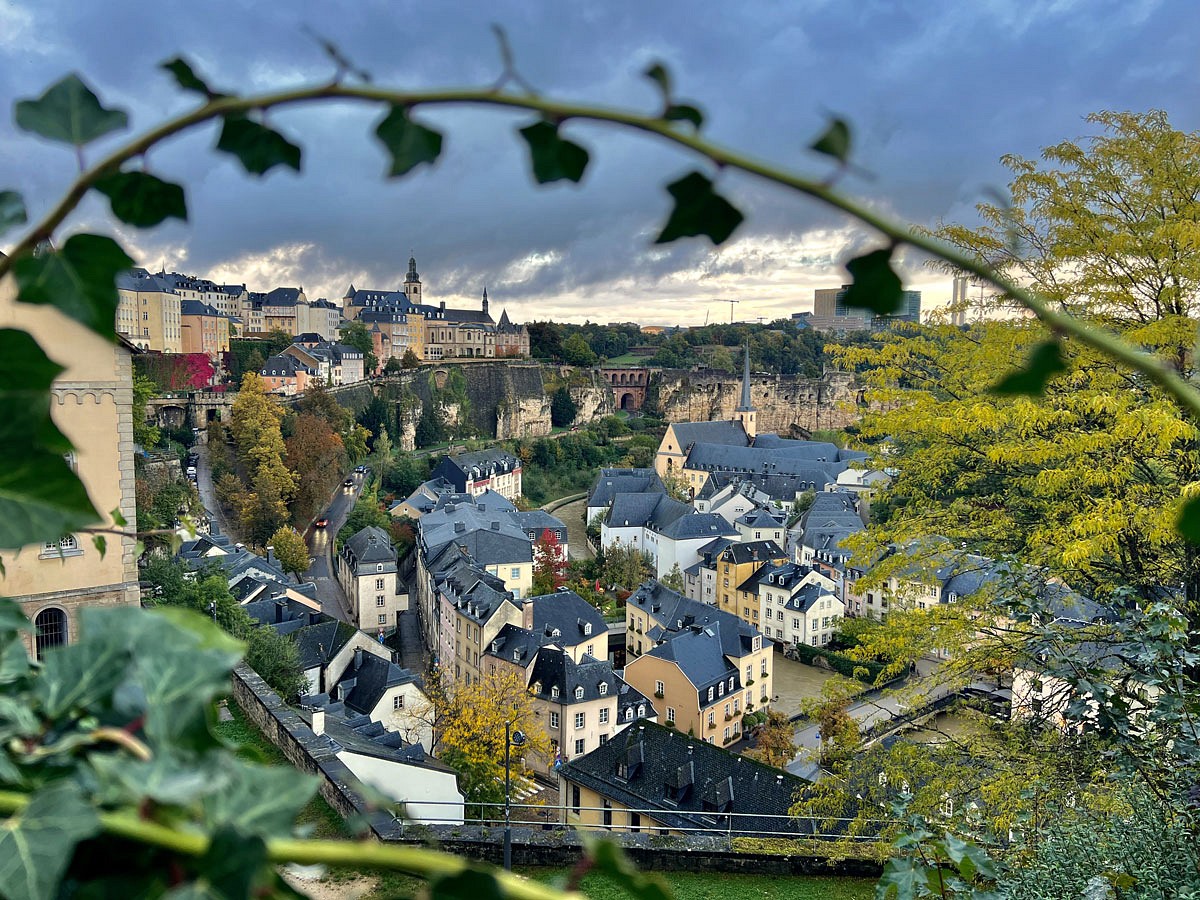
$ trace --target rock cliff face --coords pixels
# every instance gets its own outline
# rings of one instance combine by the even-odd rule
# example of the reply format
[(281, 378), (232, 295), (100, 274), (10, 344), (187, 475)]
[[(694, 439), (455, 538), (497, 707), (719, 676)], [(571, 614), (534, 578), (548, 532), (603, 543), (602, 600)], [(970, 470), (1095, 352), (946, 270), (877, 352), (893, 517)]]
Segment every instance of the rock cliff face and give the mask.
[[(760, 432), (776, 432), (785, 436), (843, 427), (858, 419), (861, 390), (852, 373), (830, 371), (815, 379), (764, 374), (752, 376), (751, 391), (752, 402), (757, 411), (757, 427)], [(718, 420), (732, 419), (740, 400), (741, 380), (727, 375), (679, 370), (664, 370), (651, 375), (651, 390), (657, 389), (658, 406), (663, 418), (671, 422)]]
[[(483, 362), (462, 364), (453, 363), (407, 371), (374, 384), (375, 392), (385, 401), (396, 404), (401, 433), (394, 438), (402, 449), (414, 450), (415, 429), (423, 408), (434, 401), (440, 403), (445, 423), (457, 437), (511, 438), (544, 436), (551, 432), (551, 394), (565, 385), (578, 409), (576, 422), (585, 423), (615, 413), (612, 388), (596, 370), (565, 367), (544, 367), (531, 363)], [(831, 371), (818, 379), (762, 375), (752, 377), (752, 400), (758, 412), (758, 430), (791, 435), (844, 426), (856, 420), (861, 392), (852, 374)], [(740, 397), (740, 381), (732, 376), (683, 370), (666, 370), (652, 374), (649, 390), (664, 418), (673, 422), (732, 418)], [(334, 390), (339, 402), (357, 412), (370, 400), (370, 386), (357, 385)]]

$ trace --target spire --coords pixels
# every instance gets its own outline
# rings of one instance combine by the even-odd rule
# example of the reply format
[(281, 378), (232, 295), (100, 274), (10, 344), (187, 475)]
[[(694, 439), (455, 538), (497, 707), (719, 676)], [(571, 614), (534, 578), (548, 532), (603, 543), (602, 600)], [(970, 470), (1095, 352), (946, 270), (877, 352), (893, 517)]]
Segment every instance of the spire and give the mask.
[(485, 286), (483, 290), (482, 301), (482, 312), (486, 315), (488, 312), (488, 296), (487, 291)]
[(749, 411), (753, 410), (751, 398), (750, 363), (749, 347), (748, 342), (745, 348), (744, 365), (741, 394), (741, 401), (737, 411)]
[(405, 281), (408, 283), (416, 283), (420, 281), (416, 266), (415, 256), (411, 256), (409, 262), (409, 269)]
[(352, 282), (350, 284), (345, 295), (344, 294), (344, 299), (352, 299), (356, 292), (356, 290)]

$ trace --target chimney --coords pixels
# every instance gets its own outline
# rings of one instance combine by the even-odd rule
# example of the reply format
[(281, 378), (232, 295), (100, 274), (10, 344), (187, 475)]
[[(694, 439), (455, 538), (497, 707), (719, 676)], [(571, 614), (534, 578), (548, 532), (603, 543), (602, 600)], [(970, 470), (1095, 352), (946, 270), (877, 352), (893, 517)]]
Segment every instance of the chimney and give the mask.
[(325, 734), (325, 712), (322, 708), (312, 711), (312, 717), (311, 728), (314, 734), (319, 736)]
[(354, 654), (354, 665), (356, 670), (361, 668), (363, 659), (363, 651), (361, 647), (355, 649)]
[(267, 559), (269, 563), (274, 564), (276, 562), (274, 554), (274, 549), (273, 545), (268, 545), (266, 549), (267, 551)]

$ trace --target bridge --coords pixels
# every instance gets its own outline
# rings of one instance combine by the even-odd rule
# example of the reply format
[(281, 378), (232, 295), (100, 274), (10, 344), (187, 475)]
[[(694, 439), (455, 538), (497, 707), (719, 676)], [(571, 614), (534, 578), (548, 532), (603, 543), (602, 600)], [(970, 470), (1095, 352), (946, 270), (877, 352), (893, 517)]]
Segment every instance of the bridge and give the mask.
[(181, 426), (205, 428), (210, 421), (226, 421), (237, 394), (232, 392), (202, 391), (187, 392), (173, 392), (167, 395), (151, 398), (147, 403), (147, 419), (153, 419), (158, 426), (177, 428)]

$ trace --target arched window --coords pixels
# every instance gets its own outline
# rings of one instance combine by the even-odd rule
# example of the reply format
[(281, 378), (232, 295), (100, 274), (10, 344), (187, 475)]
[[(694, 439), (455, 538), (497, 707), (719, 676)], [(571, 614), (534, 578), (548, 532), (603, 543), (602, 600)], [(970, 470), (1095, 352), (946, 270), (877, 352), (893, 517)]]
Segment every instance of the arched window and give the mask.
[(36, 654), (38, 659), (42, 658), (44, 650), (66, 644), (68, 635), (67, 630), (67, 617), (63, 610), (55, 608), (48, 608), (40, 612), (35, 619), (36, 634), (35, 639)]

